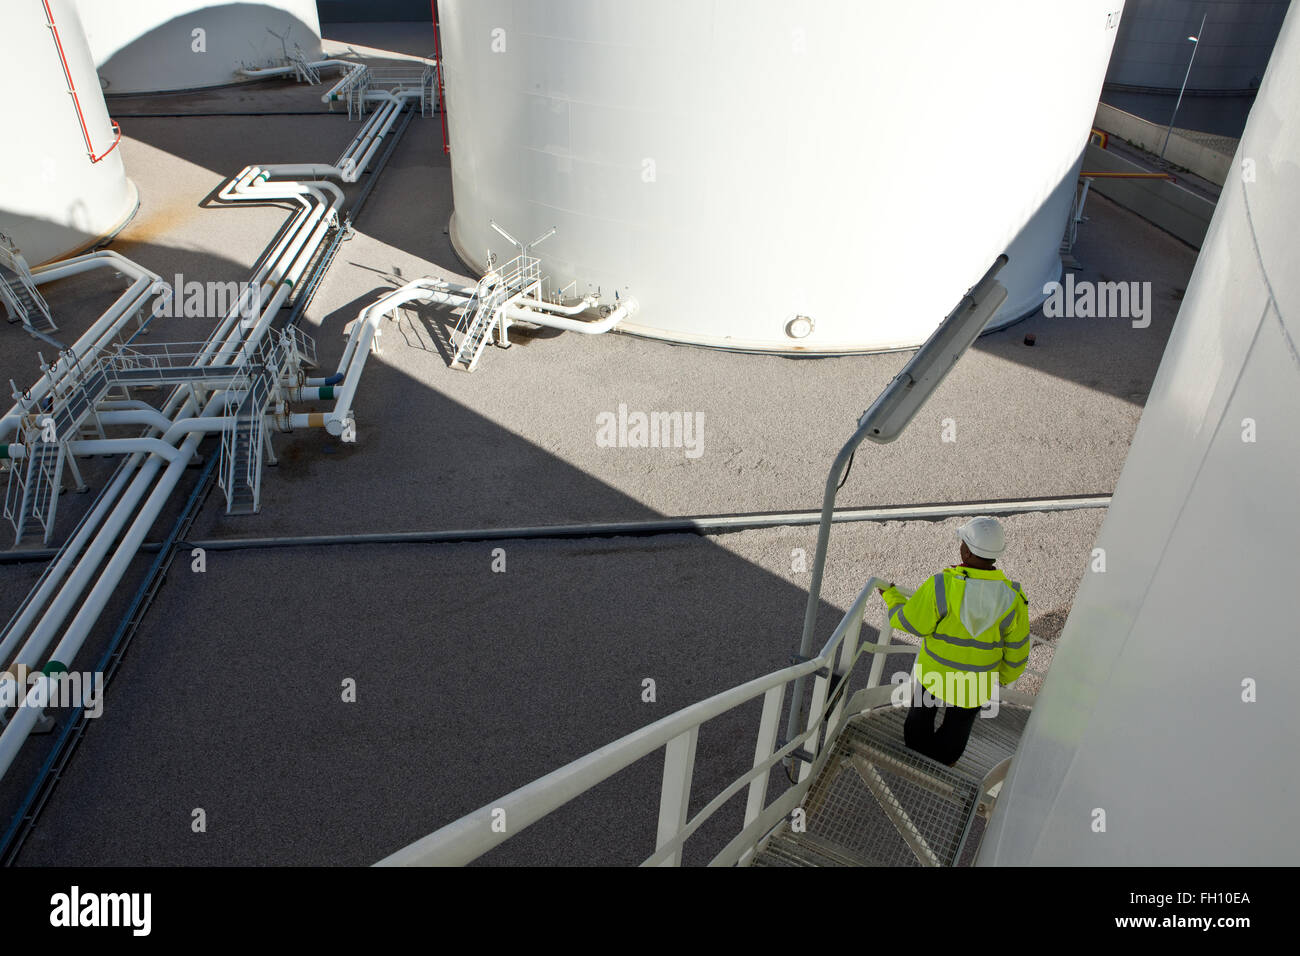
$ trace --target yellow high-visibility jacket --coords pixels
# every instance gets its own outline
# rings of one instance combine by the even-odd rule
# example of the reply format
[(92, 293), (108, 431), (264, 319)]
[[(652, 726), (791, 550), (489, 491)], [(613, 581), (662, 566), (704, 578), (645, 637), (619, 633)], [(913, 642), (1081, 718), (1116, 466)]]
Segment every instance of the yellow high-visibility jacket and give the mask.
[(894, 586), (883, 592), (893, 626), (922, 639), (922, 648), (917, 656), (914, 676), (929, 693), (957, 707), (980, 707), (994, 695), (995, 680), (1009, 685), (1023, 673), (1030, 651), (1028, 602), (1018, 582), (1010, 581), (1000, 569), (948, 568), (926, 580), (909, 599)]

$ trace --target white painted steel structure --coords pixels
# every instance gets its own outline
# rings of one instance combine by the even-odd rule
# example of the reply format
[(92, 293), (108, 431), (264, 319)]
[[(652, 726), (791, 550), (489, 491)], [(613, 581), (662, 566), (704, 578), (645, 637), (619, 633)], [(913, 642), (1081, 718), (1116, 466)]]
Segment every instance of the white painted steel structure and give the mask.
[[(86, 439), (72, 434), (56, 436), (66, 454), (123, 454), (125, 460), (0, 635), (0, 665), (39, 668), (72, 662), (206, 434), (223, 433), (222, 479), (230, 503), (236, 464), (260, 463), (266, 428), (327, 427), (336, 435), (350, 422), (350, 403), (357, 389), (373, 325), (358, 322), (338, 375), (303, 386), (295, 366), (289, 376), (267, 358), (277, 346), (296, 357), (302, 333), (273, 333), (272, 324), (337, 218), (344, 193), (331, 179), (344, 179), (345, 169), (323, 165), (246, 167), (217, 194), (224, 202), (288, 200), (295, 205), (294, 215), (248, 284), (260, 294), (251, 316), (244, 300), (234, 303), (205, 343), (122, 344), (125, 327), (161, 284), (158, 276), (113, 253), (102, 252), (32, 271), (38, 285), (101, 265), (114, 265), (136, 281), (73, 346), (61, 353), (0, 421), (0, 451), (19, 469), (42, 447), (41, 418), (80, 408), (78, 422), (88, 413), (78, 390), (110, 360), (129, 367), (153, 367), (164, 382), (189, 369), (193, 380), (174, 388), (159, 410), (137, 401), (90, 401), (90, 415), (102, 425), (142, 425), (144, 432), (129, 438)], [(25, 705), (17, 708), (0, 733), (0, 777), (4, 776), (44, 710), (38, 703), (49, 690), (43, 676), (30, 686)], [(280, 397), (330, 399), (336, 383), (342, 383), (333, 413), (291, 414)], [(363, 127), (344, 155), (360, 156), (347, 172), (361, 174), (374, 152), (361, 149), (369, 128)], [(235, 462), (232, 434), (243, 424), (253, 437), (242, 462)], [(265, 390), (249, 421), (245, 398)], [(255, 483), (249, 500), (253, 511), (257, 506)], [(58, 472), (52, 478), (57, 500)]]
[(69, 0), (29, 0), (4, 4), (0, 49), (12, 90), (5, 147), (0, 157), (0, 231), (14, 238), (28, 263), (35, 265), (71, 255), (118, 231), (133, 214), (138, 204), (137, 190), (127, 177), (118, 143), (119, 133), (109, 116), (75, 5)]
[(308, 60), (320, 57), (320, 30), (315, 0), (259, 0), (255, 3), (226, 3), (209, 0), (76, 0), (89, 44), (107, 94), (193, 89), (233, 83), (240, 80), (234, 69), (241, 64), (253, 67), (275, 64), (298, 47)]
[[(876, 4), (759, 0), (662, 0), (650, 4), (602, 0), (443, 0), (440, 7), (455, 207), (450, 234), (461, 256), (482, 272), (487, 250), (507, 251), (487, 225), (493, 218), (529, 234), (558, 225), (546, 259), (557, 282), (609, 293), (629, 282), (643, 308), (623, 330), (685, 342), (740, 349), (837, 352), (918, 346), (999, 254), (1008, 253), (1007, 301), (993, 323), (1014, 319), (1041, 303), (1043, 285), (1061, 274), (1058, 251), (1122, 3), (1116, 0), (1045, 3), (999, 0), (978, 4), (924, 2), (891, 5), (884, 17)], [(812, 332), (795, 339), (786, 330), (799, 315), (812, 319)]]
[[(867, 603), (888, 581), (872, 576), (817, 656), (714, 696), (661, 719), (496, 800), (379, 861), (379, 866), (466, 865), (597, 785), (661, 748), (665, 751), (655, 850), (641, 865), (679, 866), (683, 847), (694, 832), (732, 798), (747, 790), (743, 828), (710, 862), (714, 867), (747, 863), (767, 833), (801, 803), (832, 750), (828, 746), (851, 715), (891, 705), (892, 684), (880, 684), (887, 655), (915, 655), (917, 645), (892, 643), (892, 627), (886, 615), (876, 643), (859, 640)], [(731, 783), (692, 816), (688, 814), (699, 730), (703, 724), (762, 697), (763, 705), (756, 733), (752, 769)], [(788, 688), (809, 677), (814, 677), (808, 718), (798, 734), (783, 743), (778, 742), (779, 721)], [(800, 749), (815, 761), (801, 761), (797, 782), (771, 803), (766, 802), (770, 774), (781, 762)], [(844, 687), (864, 654), (871, 659), (865, 687), (850, 698), (832, 691), (832, 673)], [(1000, 689), (1002, 701), (1030, 707), (1034, 699), (1009, 687)], [(493, 825), (504, 811), (505, 830)]]
[[(1300, 837), (1293, 826), (1300, 767), (1293, 758), (1296, 708), (1292, 678), (1300, 657), (1294, 604), (1294, 551), (1300, 523), (1296, 492), (1300, 457), (1300, 273), (1295, 267), (1295, 225), (1300, 216), (1300, 11), (1291, 6), (1193, 273), (1097, 544), (1109, 557), (1106, 573), (1085, 575), (978, 861), (985, 864), (1190, 866), (1293, 865), (1300, 857)], [(1094, 808), (1107, 809), (1105, 834), (1091, 831)], [(1257, 683), (1256, 702), (1247, 702), (1250, 681)]]

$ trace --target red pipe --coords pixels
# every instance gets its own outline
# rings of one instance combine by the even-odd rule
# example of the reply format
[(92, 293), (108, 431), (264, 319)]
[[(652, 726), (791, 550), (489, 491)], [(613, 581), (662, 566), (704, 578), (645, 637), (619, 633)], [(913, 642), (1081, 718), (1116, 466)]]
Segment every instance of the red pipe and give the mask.
[(443, 60), (440, 44), (439, 21), (437, 0), (431, 0), (435, 45), (435, 56), (437, 63), (438, 103), (441, 116), (444, 154), (449, 154), (450, 150), (449, 145), (445, 92), (443, 81)]
[(110, 118), (115, 135), (113, 143), (101, 154), (96, 157), (75, 87), (48, 0), (42, 0), (47, 17), (47, 26), (51, 29), (68, 86), (68, 91), (72, 97), (91, 163), (99, 163), (117, 147), (121, 139), (120, 126)]

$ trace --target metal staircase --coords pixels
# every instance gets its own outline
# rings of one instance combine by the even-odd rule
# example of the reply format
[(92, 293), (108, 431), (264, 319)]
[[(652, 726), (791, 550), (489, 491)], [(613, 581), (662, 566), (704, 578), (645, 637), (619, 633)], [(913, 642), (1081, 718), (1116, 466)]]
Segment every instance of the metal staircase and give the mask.
[(300, 48), (295, 48), (294, 52), (287, 56), (289, 63), (294, 69), (295, 77), (298, 81), (314, 85), (322, 82), (319, 72), (309, 61)]
[(223, 431), (219, 483), (226, 495), (228, 515), (245, 515), (259, 513), (262, 469), (269, 447), (266, 418), (273, 404), (282, 405), (286, 416), (289, 408), (281, 385), (301, 383), (304, 369), (316, 367), (316, 350), (314, 340), (294, 325), (263, 338), (252, 359), (240, 365), (241, 375), (229, 388), (226, 403), (226, 415), (233, 423)]
[(260, 485), (263, 460), (264, 420), (271, 393), (268, 370), (263, 364), (249, 370), (245, 392), (228, 397), (226, 415), (235, 420), (223, 433), (219, 483), (226, 495), (227, 504), (226, 513), (230, 515), (254, 514), (260, 510)]
[(14, 389), (27, 423), (23, 431), (24, 457), (10, 464), (3, 514), (15, 526), (15, 544), (21, 541), (33, 520), (41, 526), (47, 545), (52, 534), (64, 464), (72, 468), (79, 487), (82, 483), (68, 444), (89, 432), (100, 438), (105, 434), (95, 409), (116, 390), (143, 386), (188, 385), (203, 390), (226, 390), (226, 415), (235, 421), (223, 432), (221, 486), (227, 495), (227, 514), (247, 514), (259, 511), (263, 445), (267, 443), (265, 417), (274, 400), (288, 408), (282, 386), (301, 385), (304, 369), (316, 366), (315, 341), (293, 326), (268, 335), (242, 361), (214, 365), (204, 351), (205, 343), (158, 343), (123, 345), (90, 360), (72, 360), (66, 352), (55, 366), (42, 365), (51, 387), (40, 404)]
[(10, 324), (21, 322), (29, 331), (50, 332), (57, 331), (49, 307), (37, 289), (29, 268), (20, 251), (8, 236), (0, 233), (0, 299), (4, 303)]
[[(1026, 723), (1033, 698), (1010, 687), (1000, 689), (997, 708), (976, 719), (967, 748), (955, 767), (947, 767), (907, 749), (902, 740), (907, 708), (894, 698), (908, 685), (884, 677), (885, 660), (906, 661), (906, 677), (919, 645), (894, 643), (888, 616), (874, 640), (862, 641), (863, 616), (868, 603), (888, 582), (875, 576), (867, 582), (819, 654), (686, 707), (487, 804), (385, 858), (380, 865), (463, 865), (476, 859), (513, 835), (641, 760), (662, 752), (662, 781), (657, 789), (659, 808), (655, 847), (642, 866), (680, 866), (686, 844), (719, 810), (743, 802), (740, 830), (708, 861), (710, 866), (960, 866), (970, 864)], [(700, 729), (707, 723), (744, 707), (757, 718), (752, 767), (707, 801), (692, 796)], [(793, 737), (778, 739), (778, 727), (790, 691), (802, 681), (812, 682), (806, 717), (799, 716)], [(783, 793), (770, 801), (770, 775), (788, 761), (799, 770)], [(871, 662), (864, 686), (849, 694), (850, 681), (863, 656)], [(509, 833), (492, 824), (501, 812), (514, 822)]]
[(35, 439), (26, 442), (27, 452), (25, 460), (13, 463), (5, 496), (4, 515), (15, 527), (15, 544), (19, 544), (27, 533), (29, 522), (35, 521), (40, 527), (44, 543), (48, 544), (52, 535), (57, 508), (65, 458), (65, 445), (61, 442), (42, 441), (40, 425), (35, 428)]
[(489, 272), (479, 281), (473, 297), (465, 306), (456, 330), (460, 337), (452, 364), (452, 368), (462, 368), (470, 372), (474, 370), (492, 334), (500, 324), (503, 311), (519, 299), (526, 297), (539, 297), (541, 290), (540, 259), (521, 253), (498, 272)]
[(798, 826), (787, 818), (761, 845), (751, 864), (757, 866), (960, 866), (973, 833), (992, 805), (987, 791), (996, 788), (1005, 761), (1012, 757), (1029, 709), (1003, 703), (996, 717), (977, 719), (966, 752), (952, 769), (905, 747), (902, 731), (907, 708), (884, 707), (852, 717), (832, 743), (832, 752), (803, 802), (806, 817)]

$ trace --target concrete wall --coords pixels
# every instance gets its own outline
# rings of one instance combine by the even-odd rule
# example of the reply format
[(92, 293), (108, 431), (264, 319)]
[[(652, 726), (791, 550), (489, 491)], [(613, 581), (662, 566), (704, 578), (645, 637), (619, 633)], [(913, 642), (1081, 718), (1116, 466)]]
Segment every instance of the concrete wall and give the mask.
[[(1128, 180), (1124, 179), (1094, 179), (1091, 189), (1129, 209), (1196, 248), (1202, 245), (1215, 207), (1214, 203), (1170, 181), (1155, 179)], [(1089, 145), (1085, 154), (1084, 171), (1131, 172), (1149, 171), (1109, 151)]]
[[(1168, 146), (1164, 153), (1165, 159), (1219, 185), (1223, 185), (1232, 167), (1232, 157), (1173, 132), (1169, 137)], [(1098, 105), (1095, 121), (1095, 127), (1155, 154), (1159, 154), (1164, 143), (1167, 128), (1103, 103)]]

